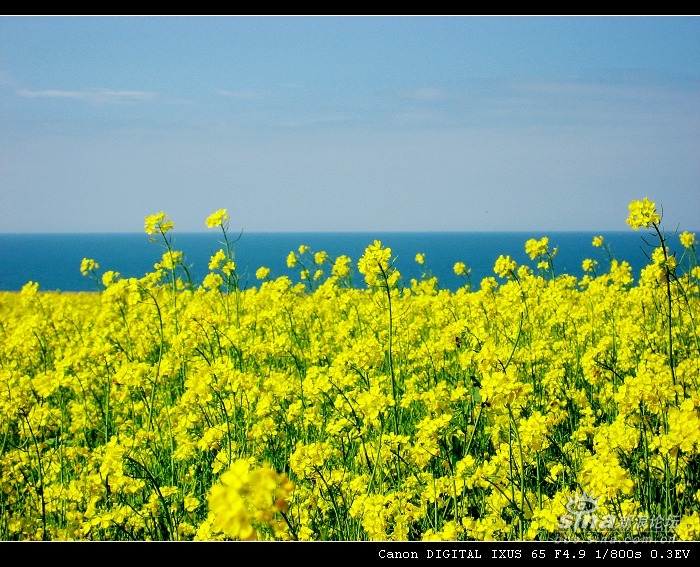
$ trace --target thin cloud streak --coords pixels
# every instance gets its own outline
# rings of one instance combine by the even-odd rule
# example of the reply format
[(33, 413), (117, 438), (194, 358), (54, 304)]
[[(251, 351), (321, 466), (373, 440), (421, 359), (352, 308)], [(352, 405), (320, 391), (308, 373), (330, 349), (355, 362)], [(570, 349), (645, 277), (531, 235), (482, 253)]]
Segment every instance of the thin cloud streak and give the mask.
[(29, 89), (19, 89), (17, 92), (18, 96), (25, 98), (63, 98), (86, 101), (97, 104), (116, 104), (128, 102), (142, 102), (154, 100), (158, 97), (154, 92), (140, 91), (116, 91), (104, 88), (99, 89), (75, 90), (60, 90), (54, 89), (38, 91), (34, 91)]

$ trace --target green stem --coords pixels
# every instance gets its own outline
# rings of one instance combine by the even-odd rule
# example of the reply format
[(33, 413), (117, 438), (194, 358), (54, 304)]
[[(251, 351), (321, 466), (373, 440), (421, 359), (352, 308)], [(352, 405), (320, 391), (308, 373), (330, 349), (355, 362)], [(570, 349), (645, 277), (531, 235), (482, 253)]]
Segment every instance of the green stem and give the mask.
[(668, 260), (668, 252), (665, 243), (665, 239), (661, 233), (659, 227), (656, 223), (651, 223), (660, 241), (664, 257), (665, 286), (667, 299), (667, 307), (668, 311), (667, 315), (668, 335), (668, 355), (673, 384), (676, 385), (675, 363), (674, 359), (673, 344), (672, 313), (672, 303), (671, 280), (672, 272)]
[(393, 321), (392, 302), (391, 289), (388, 276), (382, 265), (378, 263), (379, 268), (384, 282), (383, 286), (386, 292), (388, 301), (389, 323), (388, 361), (392, 385), (392, 391), (394, 402), (394, 434), (399, 435), (399, 426), (398, 405), (399, 407), (398, 392), (393, 363)]

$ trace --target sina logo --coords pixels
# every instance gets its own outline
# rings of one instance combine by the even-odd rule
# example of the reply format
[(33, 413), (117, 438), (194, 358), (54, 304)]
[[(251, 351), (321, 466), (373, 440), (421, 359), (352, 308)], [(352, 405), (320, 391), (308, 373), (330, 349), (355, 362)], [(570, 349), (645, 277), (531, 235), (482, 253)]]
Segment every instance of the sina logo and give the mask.
[(584, 491), (583, 495), (576, 494), (574, 497), (569, 500), (565, 506), (567, 510), (570, 514), (577, 515), (592, 514), (598, 507), (598, 502), (599, 498), (594, 498)]
[(588, 529), (601, 529), (608, 530), (613, 528), (615, 524), (615, 516), (609, 515), (600, 517), (595, 513), (598, 508), (598, 502), (599, 498), (595, 498), (584, 491), (583, 495), (577, 494), (567, 502), (565, 506), (568, 513), (559, 517), (559, 528), (562, 530), (571, 530), (575, 532)]

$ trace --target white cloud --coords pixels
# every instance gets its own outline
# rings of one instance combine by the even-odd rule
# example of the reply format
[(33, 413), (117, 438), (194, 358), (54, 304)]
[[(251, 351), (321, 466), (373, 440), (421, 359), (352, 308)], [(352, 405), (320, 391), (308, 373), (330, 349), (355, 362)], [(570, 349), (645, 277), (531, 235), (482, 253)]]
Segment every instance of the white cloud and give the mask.
[(36, 91), (25, 89), (18, 90), (17, 94), (22, 97), (29, 98), (65, 98), (90, 102), (95, 104), (112, 103), (110, 104), (130, 102), (148, 101), (156, 98), (156, 94), (152, 92), (142, 91), (116, 91), (109, 89), (103, 88), (101, 89), (73, 90), (59, 90), (55, 89)]

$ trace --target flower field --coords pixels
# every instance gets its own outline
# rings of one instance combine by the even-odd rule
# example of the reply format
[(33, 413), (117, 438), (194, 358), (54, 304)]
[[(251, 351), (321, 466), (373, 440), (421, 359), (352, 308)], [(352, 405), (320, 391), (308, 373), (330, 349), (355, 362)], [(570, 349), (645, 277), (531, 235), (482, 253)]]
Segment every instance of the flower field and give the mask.
[[(271, 278), (268, 268), (257, 269), (257, 286), (241, 289), (227, 210), (215, 211), (205, 225), (221, 234), (221, 249), (211, 257), (208, 274), (201, 285), (192, 284), (183, 253), (173, 247), (174, 225), (163, 212), (146, 217), (145, 230), (163, 250), (162, 260), (143, 278), (123, 278), (86, 257), (79, 269), (95, 282), (96, 293), (42, 292), (38, 282), (28, 282), (20, 293), (0, 292), (0, 540), (398, 540), (700, 540), (700, 343), (697, 318), (700, 311), (700, 274), (694, 233), (666, 234), (654, 202), (632, 201), (627, 222), (648, 249), (649, 262), (636, 279), (627, 261), (607, 256), (603, 237), (595, 237), (582, 279), (556, 272), (556, 252), (545, 238), (523, 243), (532, 265), (518, 265), (507, 255), (495, 261), (494, 275), (472, 285), (466, 263), (453, 266), (466, 283), (456, 291), (443, 290), (429, 272), (420, 280), (404, 281), (392, 264), (392, 251), (375, 240), (357, 260), (300, 247), (286, 258), (300, 276)], [(670, 253), (672, 238), (683, 253)], [(417, 263), (429, 261), (417, 250)]]

